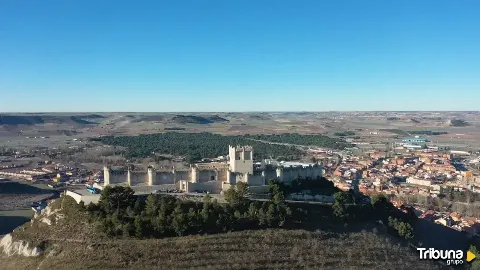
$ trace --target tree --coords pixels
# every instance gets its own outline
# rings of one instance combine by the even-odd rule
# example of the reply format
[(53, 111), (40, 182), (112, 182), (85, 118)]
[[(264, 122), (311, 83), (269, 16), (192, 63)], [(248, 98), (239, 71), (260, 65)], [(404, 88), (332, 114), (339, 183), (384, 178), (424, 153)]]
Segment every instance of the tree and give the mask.
[(258, 217), (258, 222), (259, 226), (265, 226), (267, 223), (267, 219), (265, 211), (263, 207), (262, 207), (258, 210), (257, 219)]
[(274, 226), (278, 225), (277, 215), (277, 211), (276, 204), (271, 204), (273, 203), (269, 204), (268, 209), (266, 215), (267, 222), (269, 226)]
[(248, 218), (251, 220), (256, 220), (257, 218), (257, 214), (258, 210), (257, 203), (255, 202), (251, 202), (253, 203), (250, 203), (248, 210)]
[(274, 180), (270, 180), (268, 186), (269, 184), (269, 191), (272, 201), (276, 204), (280, 204), (284, 203), (285, 199), (284, 190), (285, 192), (285, 186), (282, 184)]
[(224, 198), (228, 203), (232, 203), (236, 201), (238, 197), (238, 194), (236, 190), (233, 185), (231, 185), (228, 190), (227, 189), (224, 193)]
[(343, 205), (350, 204), (353, 202), (353, 198), (351, 194), (346, 192), (341, 191), (334, 194), (335, 202), (337, 202)]
[(200, 215), (192, 208), (190, 208), (188, 213), (187, 215), (188, 221), (188, 225), (189, 229), (193, 232), (198, 233), (200, 228), (202, 224)]
[(133, 209), (136, 214), (140, 214), (141, 213), (143, 209), (142, 204), (142, 202), (140, 198), (137, 198), (135, 201)]
[(133, 205), (135, 201), (134, 191), (129, 187), (116, 186), (112, 187), (108, 186), (104, 188), (100, 197), (99, 204), (103, 209), (107, 213), (113, 213), (117, 209), (126, 209), (129, 205)]
[(136, 237), (143, 237), (144, 233), (144, 226), (142, 218), (140, 215), (136, 215), (134, 221), (135, 233)]
[(344, 220), (348, 218), (348, 216), (347, 209), (345, 205), (340, 203), (341, 202), (336, 201), (332, 206), (332, 208), (334, 216), (341, 220)]
[(204, 199), (203, 197), (203, 202), (206, 203), (210, 203), (212, 200), (212, 196), (209, 194), (205, 194)]
[(388, 220), (388, 226), (395, 230), (398, 234), (400, 236), (406, 238), (404, 239), (409, 239), (413, 238), (414, 232), (413, 227), (408, 223), (400, 220), (389, 215)]
[(123, 225), (122, 230), (122, 234), (124, 237), (128, 237), (132, 235), (133, 228), (131, 224), (132, 223), (127, 223)]
[(147, 216), (153, 216), (157, 214), (158, 208), (158, 200), (156, 195), (151, 194), (147, 197), (146, 202), (145, 211)]
[(152, 223), (154, 232), (159, 234), (162, 235), (166, 233), (168, 229), (168, 211), (167, 204), (166, 202), (162, 200), (162, 202), (160, 206), (160, 210), (158, 211), (158, 215), (153, 219)]
[(82, 211), (84, 211), (86, 209), (84, 201), (80, 201), (78, 204), (79, 209)]
[(390, 210), (392, 206), (387, 199), (384, 194), (378, 194), (371, 197), (371, 203), (374, 209), (380, 217), (380, 219), (386, 219)]
[(345, 220), (349, 217), (347, 209), (347, 204), (352, 204), (353, 200), (351, 193), (341, 191), (334, 194), (334, 196), (335, 200), (333, 206), (332, 204), (332, 208), (334, 216), (341, 220)]
[(126, 210), (126, 215), (129, 217), (134, 218), (136, 214), (135, 215), (135, 211), (134, 211), (132, 206), (128, 206)]
[(173, 213), (172, 223), (172, 227), (175, 232), (178, 236), (182, 236), (188, 228), (188, 219), (186, 215), (183, 211), (180, 202), (175, 208), (174, 212)]
[(248, 192), (248, 184), (244, 182), (238, 182), (236, 185), (236, 189), (239, 197), (240, 199), (244, 199), (246, 196)]

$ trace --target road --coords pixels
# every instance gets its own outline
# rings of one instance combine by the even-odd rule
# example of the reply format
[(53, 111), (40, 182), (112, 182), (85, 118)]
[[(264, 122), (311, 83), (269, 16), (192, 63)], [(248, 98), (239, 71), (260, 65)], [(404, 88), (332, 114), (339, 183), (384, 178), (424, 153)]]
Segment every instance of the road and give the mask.
[(263, 143), (270, 144), (278, 145), (291, 146), (299, 148), (301, 150), (306, 151), (313, 148), (317, 149), (321, 151), (326, 151), (324, 152), (330, 151), (334, 154), (339, 155), (337, 156), (343, 157), (344, 155), (344, 153), (338, 151), (334, 151), (331, 149), (326, 148), (322, 148), (318, 146), (312, 145), (302, 145), (286, 143), (273, 142), (269, 141), (254, 139), (248, 138), (248, 140), (250, 140)]
[(288, 146), (292, 146), (304, 149), (305, 148), (309, 149), (310, 148), (315, 147), (315, 148), (327, 151), (327, 149), (324, 149), (317, 146), (299, 145), (295, 144), (285, 143), (273, 142), (262, 140), (247, 138), (250, 140), (259, 142), (268, 144), (281, 145)]

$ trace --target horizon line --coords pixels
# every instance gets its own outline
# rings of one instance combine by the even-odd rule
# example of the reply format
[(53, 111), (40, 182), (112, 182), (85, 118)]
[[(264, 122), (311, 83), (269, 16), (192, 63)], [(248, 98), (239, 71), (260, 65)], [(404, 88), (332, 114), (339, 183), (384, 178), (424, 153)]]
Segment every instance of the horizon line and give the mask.
[(166, 114), (175, 113), (315, 113), (338, 112), (400, 112), (398, 113), (407, 112), (405, 113), (412, 112), (480, 112), (480, 110), (327, 110), (323, 111), (319, 110), (317, 111), (313, 110), (297, 111), (284, 111), (266, 110), (264, 111), (20, 111), (0, 112), (0, 114), (35, 114), (58, 113), (75, 113), (79, 114), (88, 113), (148, 113), (168, 113)]

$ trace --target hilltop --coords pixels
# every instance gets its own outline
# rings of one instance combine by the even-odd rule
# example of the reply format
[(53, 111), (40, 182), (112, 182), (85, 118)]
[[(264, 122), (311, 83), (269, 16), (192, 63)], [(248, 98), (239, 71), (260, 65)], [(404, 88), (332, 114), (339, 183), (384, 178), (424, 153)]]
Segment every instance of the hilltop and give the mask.
[[(3, 269), (176, 269), (180, 268), (201, 269), (225, 269), (226, 264), (231, 269), (291, 269), (296, 268), (319, 269), (325, 268), (332, 269), (439, 269), (427, 261), (419, 261), (417, 253), (406, 246), (396, 238), (392, 238), (380, 227), (370, 227), (354, 232), (334, 232), (276, 229), (251, 230), (204, 235), (196, 235), (158, 239), (139, 239), (131, 237), (108, 237), (97, 230), (94, 223), (90, 223), (88, 213), (80, 208), (72, 198), (64, 196), (49, 205), (48, 208), (30, 222), (16, 229), (11, 235), (12, 240), (25, 255), (39, 255), (26, 257), (17, 254), (8, 256), (0, 252)], [(2, 239), (2, 246), (6, 243), (8, 239)], [(15, 251), (11, 248), (10, 253)]]
[(83, 115), (8, 115), (2, 114), (4, 115), (0, 115), (0, 125), (10, 125), (14, 126), (21, 125), (25, 125), (29, 126), (34, 125), (53, 124), (76, 125), (94, 125), (98, 123), (93, 120), (103, 119), (104, 117), (100, 115), (93, 114)]

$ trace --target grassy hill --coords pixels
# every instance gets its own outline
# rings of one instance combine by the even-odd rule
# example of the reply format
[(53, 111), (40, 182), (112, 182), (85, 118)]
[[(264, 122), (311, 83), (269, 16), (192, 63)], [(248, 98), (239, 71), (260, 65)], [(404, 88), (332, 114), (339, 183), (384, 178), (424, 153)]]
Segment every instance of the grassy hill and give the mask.
[[(88, 222), (88, 213), (81, 211), (71, 197), (62, 197), (50, 205), (50, 215), (44, 214), (34, 219), (34, 223), (28, 223), (18, 228), (12, 233), (14, 240), (24, 240), (44, 249), (43, 254), (37, 257), (7, 256), (0, 252), (1, 269), (226, 269), (368, 269), (438, 269), (438, 266), (426, 261), (419, 261), (417, 252), (407, 247), (378, 228), (362, 230), (357, 232), (339, 233), (317, 231), (270, 229), (232, 232), (208, 235), (199, 235), (158, 239), (112, 238), (103, 235), (96, 230), (93, 224)], [(51, 225), (40, 221), (46, 218), (51, 221)]]

